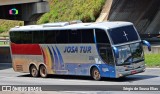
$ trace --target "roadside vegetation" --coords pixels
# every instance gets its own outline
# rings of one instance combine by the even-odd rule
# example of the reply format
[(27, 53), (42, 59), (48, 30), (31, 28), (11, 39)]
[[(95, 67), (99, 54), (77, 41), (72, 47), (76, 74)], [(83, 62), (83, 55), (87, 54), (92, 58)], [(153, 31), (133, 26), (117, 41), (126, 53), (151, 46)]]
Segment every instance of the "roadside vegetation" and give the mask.
[(147, 67), (155, 67), (160, 68), (160, 54), (145, 54), (145, 60)]
[(17, 26), (22, 26), (23, 24), (23, 22), (21, 21), (5, 20), (0, 19), (0, 37), (3, 36), (8, 36), (8, 32), (10, 28)]
[(66, 21), (77, 20), (82, 20), (84, 22), (94, 22), (96, 20), (100, 13), (102, 8), (105, 3), (106, 0), (49, 0), (50, 4), (50, 12), (43, 15), (39, 21), (38, 20), (38, 24), (52, 22)]

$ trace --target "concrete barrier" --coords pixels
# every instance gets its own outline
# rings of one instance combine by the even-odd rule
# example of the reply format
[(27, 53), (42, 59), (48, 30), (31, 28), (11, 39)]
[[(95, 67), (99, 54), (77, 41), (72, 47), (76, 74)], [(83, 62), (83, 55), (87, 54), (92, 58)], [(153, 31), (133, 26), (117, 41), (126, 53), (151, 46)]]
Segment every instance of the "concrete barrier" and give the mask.
[(153, 46), (151, 47), (151, 51), (148, 51), (148, 49), (145, 45), (143, 48), (144, 48), (144, 53), (147, 54), (160, 54), (160, 46)]
[[(109, 4), (111, 4), (111, 7), (109, 11), (108, 10), (104, 11), (107, 15), (108, 14), (104, 20), (105, 22), (106, 20), (113, 21), (128, 21), (134, 23), (134, 24), (142, 39), (144, 38), (148, 38), (147, 39), (152, 37), (156, 39), (160, 33), (160, 0), (106, 0), (108, 1), (106, 5)], [(105, 10), (104, 8), (102, 11)], [(104, 7), (105, 9), (105, 6)]]

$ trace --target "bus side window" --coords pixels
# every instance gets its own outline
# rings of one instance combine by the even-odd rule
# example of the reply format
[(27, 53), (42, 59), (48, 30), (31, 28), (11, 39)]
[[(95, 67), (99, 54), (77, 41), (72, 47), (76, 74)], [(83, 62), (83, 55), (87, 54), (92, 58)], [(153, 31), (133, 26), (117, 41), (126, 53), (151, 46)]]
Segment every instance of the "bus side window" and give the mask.
[(82, 38), (81, 40), (82, 37), (81, 36), (81, 31), (79, 30), (69, 30), (69, 43), (81, 43)]
[(21, 44), (31, 44), (33, 39), (33, 33), (30, 31), (23, 31), (25, 32), (21, 32)]
[(49, 43), (56, 43), (56, 41), (55, 36), (56, 36), (54, 31), (50, 30), (51, 31), (44, 31), (44, 43), (48, 44)]
[(109, 64), (113, 64), (113, 56), (112, 52), (111, 47), (108, 36), (107, 37), (106, 31), (100, 29), (96, 29), (95, 35), (96, 33), (96, 39), (98, 52), (100, 56), (103, 60), (105, 63)]
[(103, 44), (110, 45), (109, 39), (105, 31), (100, 29), (96, 29), (96, 40), (97, 38), (96, 42), (99, 44)]
[(56, 43), (68, 43), (69, 41), (69, 39), (68, 30), (60, 30), (58, 31), (57, 29), (56, 34)]
[(82, 39), (82, 43), (94, 43), (94, 36), (93, 29), (83, 29), (82, 31), (81, 29)]
[(34, 44), (44, 43), (44, 36), (43, 31), (33, 31), (33, 40), (32, 40)]
[(17, 31), (15, 32), (10, 32), (10, 39), (12, 43), (17, 43), (15, 44), (21, 43), (21, 33)]

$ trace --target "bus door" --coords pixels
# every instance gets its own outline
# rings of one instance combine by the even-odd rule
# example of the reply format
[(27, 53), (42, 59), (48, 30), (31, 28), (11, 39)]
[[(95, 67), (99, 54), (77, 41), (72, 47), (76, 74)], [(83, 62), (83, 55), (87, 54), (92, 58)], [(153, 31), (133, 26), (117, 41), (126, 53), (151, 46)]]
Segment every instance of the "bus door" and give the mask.
[(100, 47), (99, 50), (100, 55), (104, 62), (106, 63), (106, 68), (107, 66), (106, 73), (108, 74), (104, 74), (108, 77), (112, 77), (113, 76), (114, 78), (114, 71), (115, 73), (114, 68), (114, 61), (113, 57), (112, 48), (110, 46), (106, 46), (104, 47)]
[(114, 60), (112, 50), (110, 41), (108, 36), (105, 30), (100, 29), (96, 29), (95, 32), (96, 38), (97, 48), (99, 52), (99, 54), (101, 58), (106, 64), (104, 65), (107, 67), (106, 71), (107, 69), (106, 73), (107, 72), (106, 76), (109, 77), (113, 77), (111, 76), (115, 77), (111, 74), (115, 74), (111, 72), (115, 72), (114, 67), (115, 63), (114, 65)]

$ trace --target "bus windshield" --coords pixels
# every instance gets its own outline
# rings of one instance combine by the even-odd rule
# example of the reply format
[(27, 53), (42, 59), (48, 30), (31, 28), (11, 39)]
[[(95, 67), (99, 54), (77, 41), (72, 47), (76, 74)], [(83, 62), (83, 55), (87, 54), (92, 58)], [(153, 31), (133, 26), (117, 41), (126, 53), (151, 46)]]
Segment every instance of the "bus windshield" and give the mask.
[(128, 65), (132, 63), (136, 63), (137, 62), (145, 60), (144, 59), (143, 49), (140, 43), (133, 43), (135, 44), (130, 44), (122, 46), (117, 47), (119, 51), (119, 56), (120, 56), (117, 60), (117, 65)]
[(137, 33), (135, 29), (132, 25), (127, 26), (121, 27), (110, 29), (108, 31), (110, 36), (112, 40), (113, 44), (119, 44), (127, 42), (131, 42), (134, 41), (139, 40), (138, 34)]

